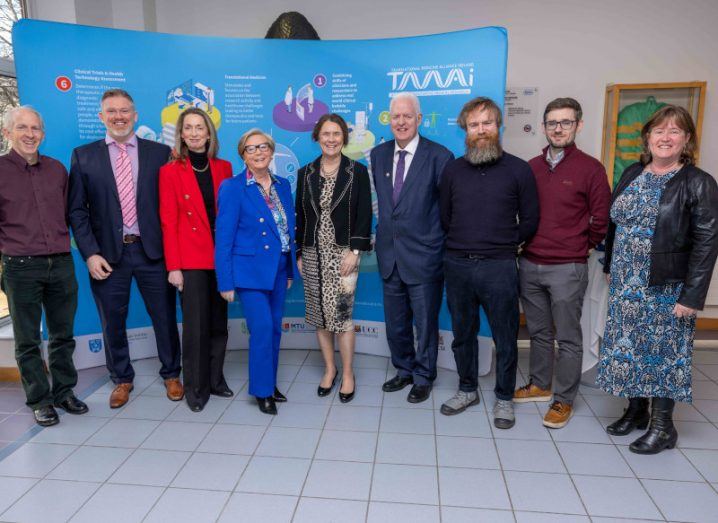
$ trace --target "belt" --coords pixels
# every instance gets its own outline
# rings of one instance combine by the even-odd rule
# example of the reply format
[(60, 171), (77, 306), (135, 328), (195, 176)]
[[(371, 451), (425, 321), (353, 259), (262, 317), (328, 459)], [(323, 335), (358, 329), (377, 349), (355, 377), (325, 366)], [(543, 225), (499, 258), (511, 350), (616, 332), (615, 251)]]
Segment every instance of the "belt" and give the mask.
[(71, 254), (68, 252), (64, 252), (62, 253), (57, 253), (42, 255), (15, 255), (3, 254), (4, 257), (11, 258), (54, 258), (68, 256)]
[(123, 243), (126, 244), (130, 244), (135, 243), (141, 241), (141, 239), (139, 235), (131, 234), (127, 234), (123, 236)]
[(480, 259), (478, 260), (489, 259), (486, 255), (469, 252), (461, 251), (456, 251), (450, 250), (446, 252), (453, 257), (461, 258), (474, 259)]

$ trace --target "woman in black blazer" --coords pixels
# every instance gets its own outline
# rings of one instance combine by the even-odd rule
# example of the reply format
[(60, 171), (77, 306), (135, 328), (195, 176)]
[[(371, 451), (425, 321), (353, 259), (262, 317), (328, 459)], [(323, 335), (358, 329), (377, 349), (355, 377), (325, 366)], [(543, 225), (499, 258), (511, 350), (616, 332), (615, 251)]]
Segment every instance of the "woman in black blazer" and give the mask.
[(334, 335), (336, 334), (342, 361), (342, 384), (340, 390), (340, 400), (345, 403), (352, 400), (355, 390), (354, 376), (352, 367), (355, 339), (352, 312), (358, 274), (360, 251), (369, 251), (372, 214), (370, 184), (367, 168), (341, 154), (342, 147), (348, 143), (349, 131), (346, 122), (338, 114), (325, 114), (319, 119), (312, 133), (313, 140), (319, 143), (322, 153), (320, 157), (300, 169), (296, 195), (297, 231), (297, 264), (304, 282), (306, 310), (306, 321), (317, 328), (317, 338), (325, 363), (325, 372), (317, 391), (319, 396), (328, 396), (335, 383), (338, 373), (334, 360)]

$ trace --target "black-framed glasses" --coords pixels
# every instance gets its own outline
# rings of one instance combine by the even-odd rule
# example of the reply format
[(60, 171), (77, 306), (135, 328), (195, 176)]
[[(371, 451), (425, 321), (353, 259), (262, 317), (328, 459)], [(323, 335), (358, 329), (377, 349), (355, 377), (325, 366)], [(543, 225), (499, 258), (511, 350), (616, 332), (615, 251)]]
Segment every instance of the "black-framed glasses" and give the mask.
[(544, 126), (549, 130), (555, 130), (559, 125), (562, 129), (567, 130), (571, 129), (576, 122), (576, 120), (565, 119), (560, 121), (552, 120), (544, 122)]
[(266, 142), (256, 145), (249, 145), (244, 148), (244, 152), (251, 154), (252, 154), (258, 150), (261, 152), (266, 152), (271, 149), (270, 148), (270, 144)]

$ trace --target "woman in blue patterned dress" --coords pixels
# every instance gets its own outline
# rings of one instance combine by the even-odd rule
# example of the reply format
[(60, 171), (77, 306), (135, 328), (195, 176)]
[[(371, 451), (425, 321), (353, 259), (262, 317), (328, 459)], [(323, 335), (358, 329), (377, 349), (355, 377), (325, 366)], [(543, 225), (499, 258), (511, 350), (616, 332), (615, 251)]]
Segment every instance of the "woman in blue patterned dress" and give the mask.
[[(630, 451), (642, 454), (653, 454), (675, 446), (678, 436), (671, 417), (675, 401), (692, 402), (691, 364), (696, 312), (703, 308), (718, 250), (718, 186), (711, 175), (695, 167), (696, 137), (691, 115), (684, 108), (668, 105), (657, 111), (642, 129), (643, 151), (640, 162), (626, 168), (614, 192), (609, 229), (606, 241), (606, 263), (604, 269), (610, 276), (609, 308), (605, 334), (599, 357), (598, 385), (606, 392), (629, 399), (629, 405), (621, 418), (607, 427), (608, 434), (626, 435), (636, 428), (645, 429), (650, 424), (648, 431), (630, 445)], [(652, 398), (650, 414), (648, 398)]]

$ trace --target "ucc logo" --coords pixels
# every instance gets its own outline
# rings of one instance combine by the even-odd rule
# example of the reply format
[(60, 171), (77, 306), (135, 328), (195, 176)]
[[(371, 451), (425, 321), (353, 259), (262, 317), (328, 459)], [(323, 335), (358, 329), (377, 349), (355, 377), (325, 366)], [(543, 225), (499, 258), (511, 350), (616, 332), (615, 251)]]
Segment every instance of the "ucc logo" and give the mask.
[(451, 68), (446, 71), (445, 75), (438, 69), (430, 69), (424, 72), (408, 71), (392, 71), (387, 73), (387, 76), (391, 77), (392, 83), (392, 91), (401, 91), (406, 89), (409, 84), (416, 90), (423, 90), (429, 87), (434, 87), (444, 89), (454, 86), (466, 88), (473, 85), (473, 67), (466, 72), (461, 68)]

